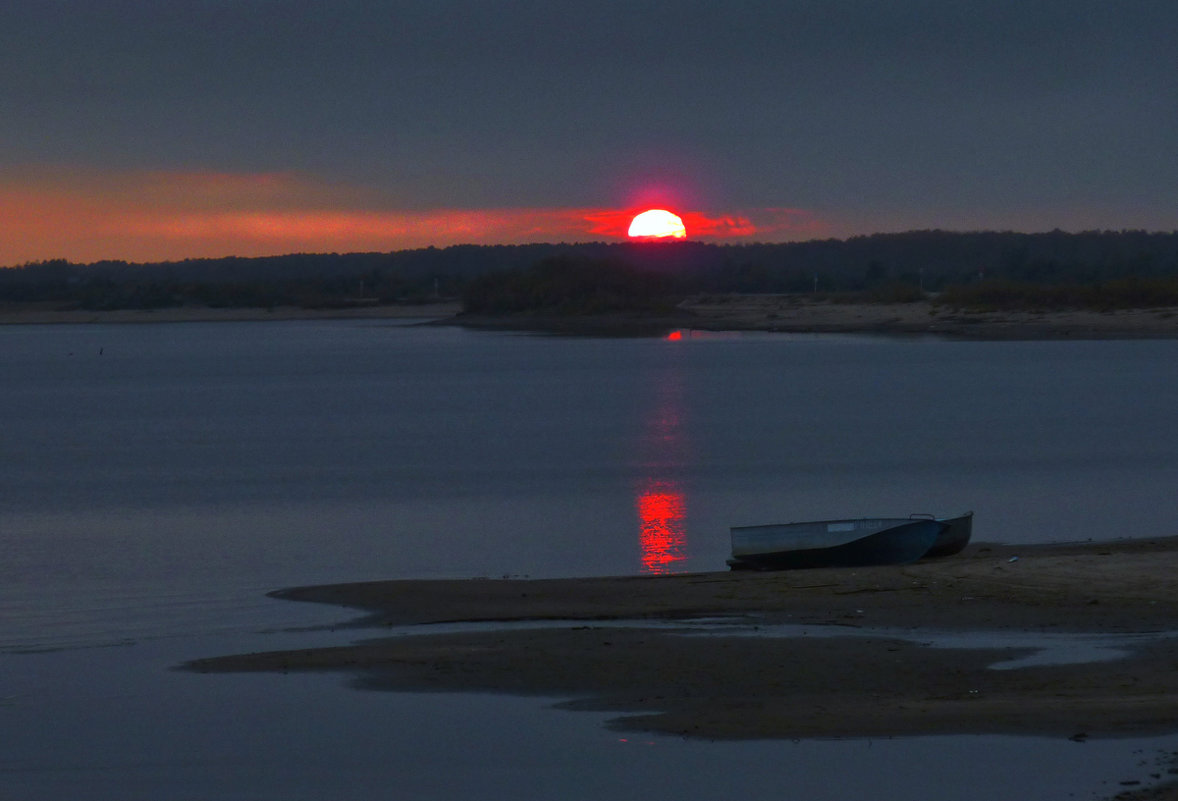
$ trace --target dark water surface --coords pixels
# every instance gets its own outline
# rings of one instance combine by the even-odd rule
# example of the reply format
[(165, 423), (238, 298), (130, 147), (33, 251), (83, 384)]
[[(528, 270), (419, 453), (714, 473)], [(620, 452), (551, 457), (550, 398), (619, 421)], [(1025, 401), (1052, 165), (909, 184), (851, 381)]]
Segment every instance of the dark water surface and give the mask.
[[(0, 678), (0, 740), (42, 714), (105, 743), (92, 758), (62, 750), (54, 736), (30, 737), (0, 759), (0, 778), (22, 776), (22, 798), (54, 797), (49, 789), (91, 771), (125, 778), (162, 787), (219, 774), (222, 788), (167, 797), (228, 797), (234, 782), (257, 787), (240, 797), (322, 797), (325, 792), (289, 793), (267, 767), (295, 753), (324, 755), (324, 770), (346, 758), (291, 723), (280, 753), (240, 756), (240, 780), (214, 754), (185, 768), (155, 752), (171, 748), (143, 710), (157, 705), (175, 715), (199, 698), (210, 716), (235, 708), (234, 687), (276, 706), (236, 724), (253, 737), (293, 702), (289, 686), (341, 731), (361, 709), (378, 709), (436, 753), (429, 717), (444, 707), (508, 706), (561, 728), (564, 737), (603, 743), (602, 759), (616, 759), (617, 739), (582, 717), (516, 699), (412, 698), (335, 691), (339, 680), (193, 677), (163, 671), (176, 660), (219, 652), (286, 646), (260, 631), (344, 617), (339, 611), (266, 600), (264, 591), (296, 584), (398, 577), (559, 576), (724, 569), (730, 525), (849, 516), (976, 511), (975, 537), (1015, 543), (1173, 534), (1178, 457), (1177, 341), (1001, 343), (751, 334), (658, 339), (571, 339), (372, 323), (306, 322), (0, 327)], [(716, 755), (716, 770), (767, 748), (672, 743), (676, 761), (701, 765), (697, 750)], [(541, 762), (546, 724), (521, 723), (526, 753)], [(91, 669), (137, 678), (121, 691), (82, 679)], [(201, 731), (167, 725), (173, 746), (196, 753)], [(568, 797), (577, 770), (555, 770), (553, 795)], [(439, 789), (418, 775), (420, 798)], [(517, 778), (530, 756), (502, 769)], [(471, 729), (494, 729), (490, 713)], [(397, 704), (436, 710), (401, 713)]]

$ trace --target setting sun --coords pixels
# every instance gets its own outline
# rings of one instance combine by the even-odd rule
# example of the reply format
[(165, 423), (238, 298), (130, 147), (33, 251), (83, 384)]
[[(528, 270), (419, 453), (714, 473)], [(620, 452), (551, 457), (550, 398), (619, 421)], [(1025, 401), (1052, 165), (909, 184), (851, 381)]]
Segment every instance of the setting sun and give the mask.
[(679, 239), (686, 238), (686, 232), (682, 218), (668, 211), (660, 209), (652, 209), (643, 212), (634, 217), (629, 227), (628, 236), (636, 238), (674, 238)]

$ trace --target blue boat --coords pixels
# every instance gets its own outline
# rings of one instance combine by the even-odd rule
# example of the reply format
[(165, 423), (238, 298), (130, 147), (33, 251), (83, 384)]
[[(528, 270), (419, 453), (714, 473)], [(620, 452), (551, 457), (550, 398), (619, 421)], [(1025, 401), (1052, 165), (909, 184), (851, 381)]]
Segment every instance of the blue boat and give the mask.
[(847, 567), (911, 563), (926, 557), (943, 556), (958, 552), (967, 545), (972, 529), (972, 512), (955, 518), (937, 519), (930, 516), (913, 516), (905, 518), (863, 518), (735, 527), (731, 528), (732, 556), (727, 562), (731, 569), (777, 570), (828, 567)]

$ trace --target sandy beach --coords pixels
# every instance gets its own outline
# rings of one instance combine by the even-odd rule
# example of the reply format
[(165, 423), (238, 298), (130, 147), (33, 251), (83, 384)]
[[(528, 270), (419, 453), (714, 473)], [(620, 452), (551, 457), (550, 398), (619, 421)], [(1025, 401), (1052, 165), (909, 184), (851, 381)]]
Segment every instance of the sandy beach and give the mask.
[[(1178, 538), (1067, 545), (1015, 546), (975, 544), (958, 556), (904, 566), (753, 573), (727, 572), (667, 576), (534, 580), (395, 581), (287, 589), (276, 597), (362, 609), (352, 646), (209, 658), (188, 665), (198, 671), (344, 670), (360, 688), (413, 691), (486, 691), (568, 697), (567, 708), (616, 711), (615, 727), (705, 738), (859, 737), (948, 733), (1001, 733), (1088, 738), (1172, 732), (1178, 716)], [(1001, 633), (1030, 633), (1052, 638), (1072, 634), (1135, 635), (1120, 658), (995, 670), (990, 666), (1031, 652), (1030, 645), (1001, 646)], [(717, 617), (743, 620), (766, 628), (780, 623), (813, 628), (834, 636), (684, 636), (670, 622)], [(977, 634), (977, 647), (932, 647), (938, 633)], [(427, 623), (493, 621), (465, 632), (431, 634)], [(552, 627), (504, 628), (502, 623), (552, 620)], [(397, 626), (399, 636), (381, 637), (373, 628)]]

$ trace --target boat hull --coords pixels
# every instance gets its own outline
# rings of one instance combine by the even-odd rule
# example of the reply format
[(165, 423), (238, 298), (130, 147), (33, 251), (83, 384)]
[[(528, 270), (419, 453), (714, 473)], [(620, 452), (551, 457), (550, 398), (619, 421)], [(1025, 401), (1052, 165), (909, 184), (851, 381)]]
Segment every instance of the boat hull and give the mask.
[(971, 511), (954, 518), (943, 518), (939, 520), (947, 525), (947, 529), (943, 531), (923, 558), (938, 558), (953, 555), (963, 550), (969, 543), (972, 533), (972, 524), (973, 512)]
[(731, 528), (733, 548), (728, 564), (733, 569), (772, 570), (862, 566), (911, 563), (926, 555), (949, 526), (941, 520), (898, 518), (867, 519), (741, 527)]

